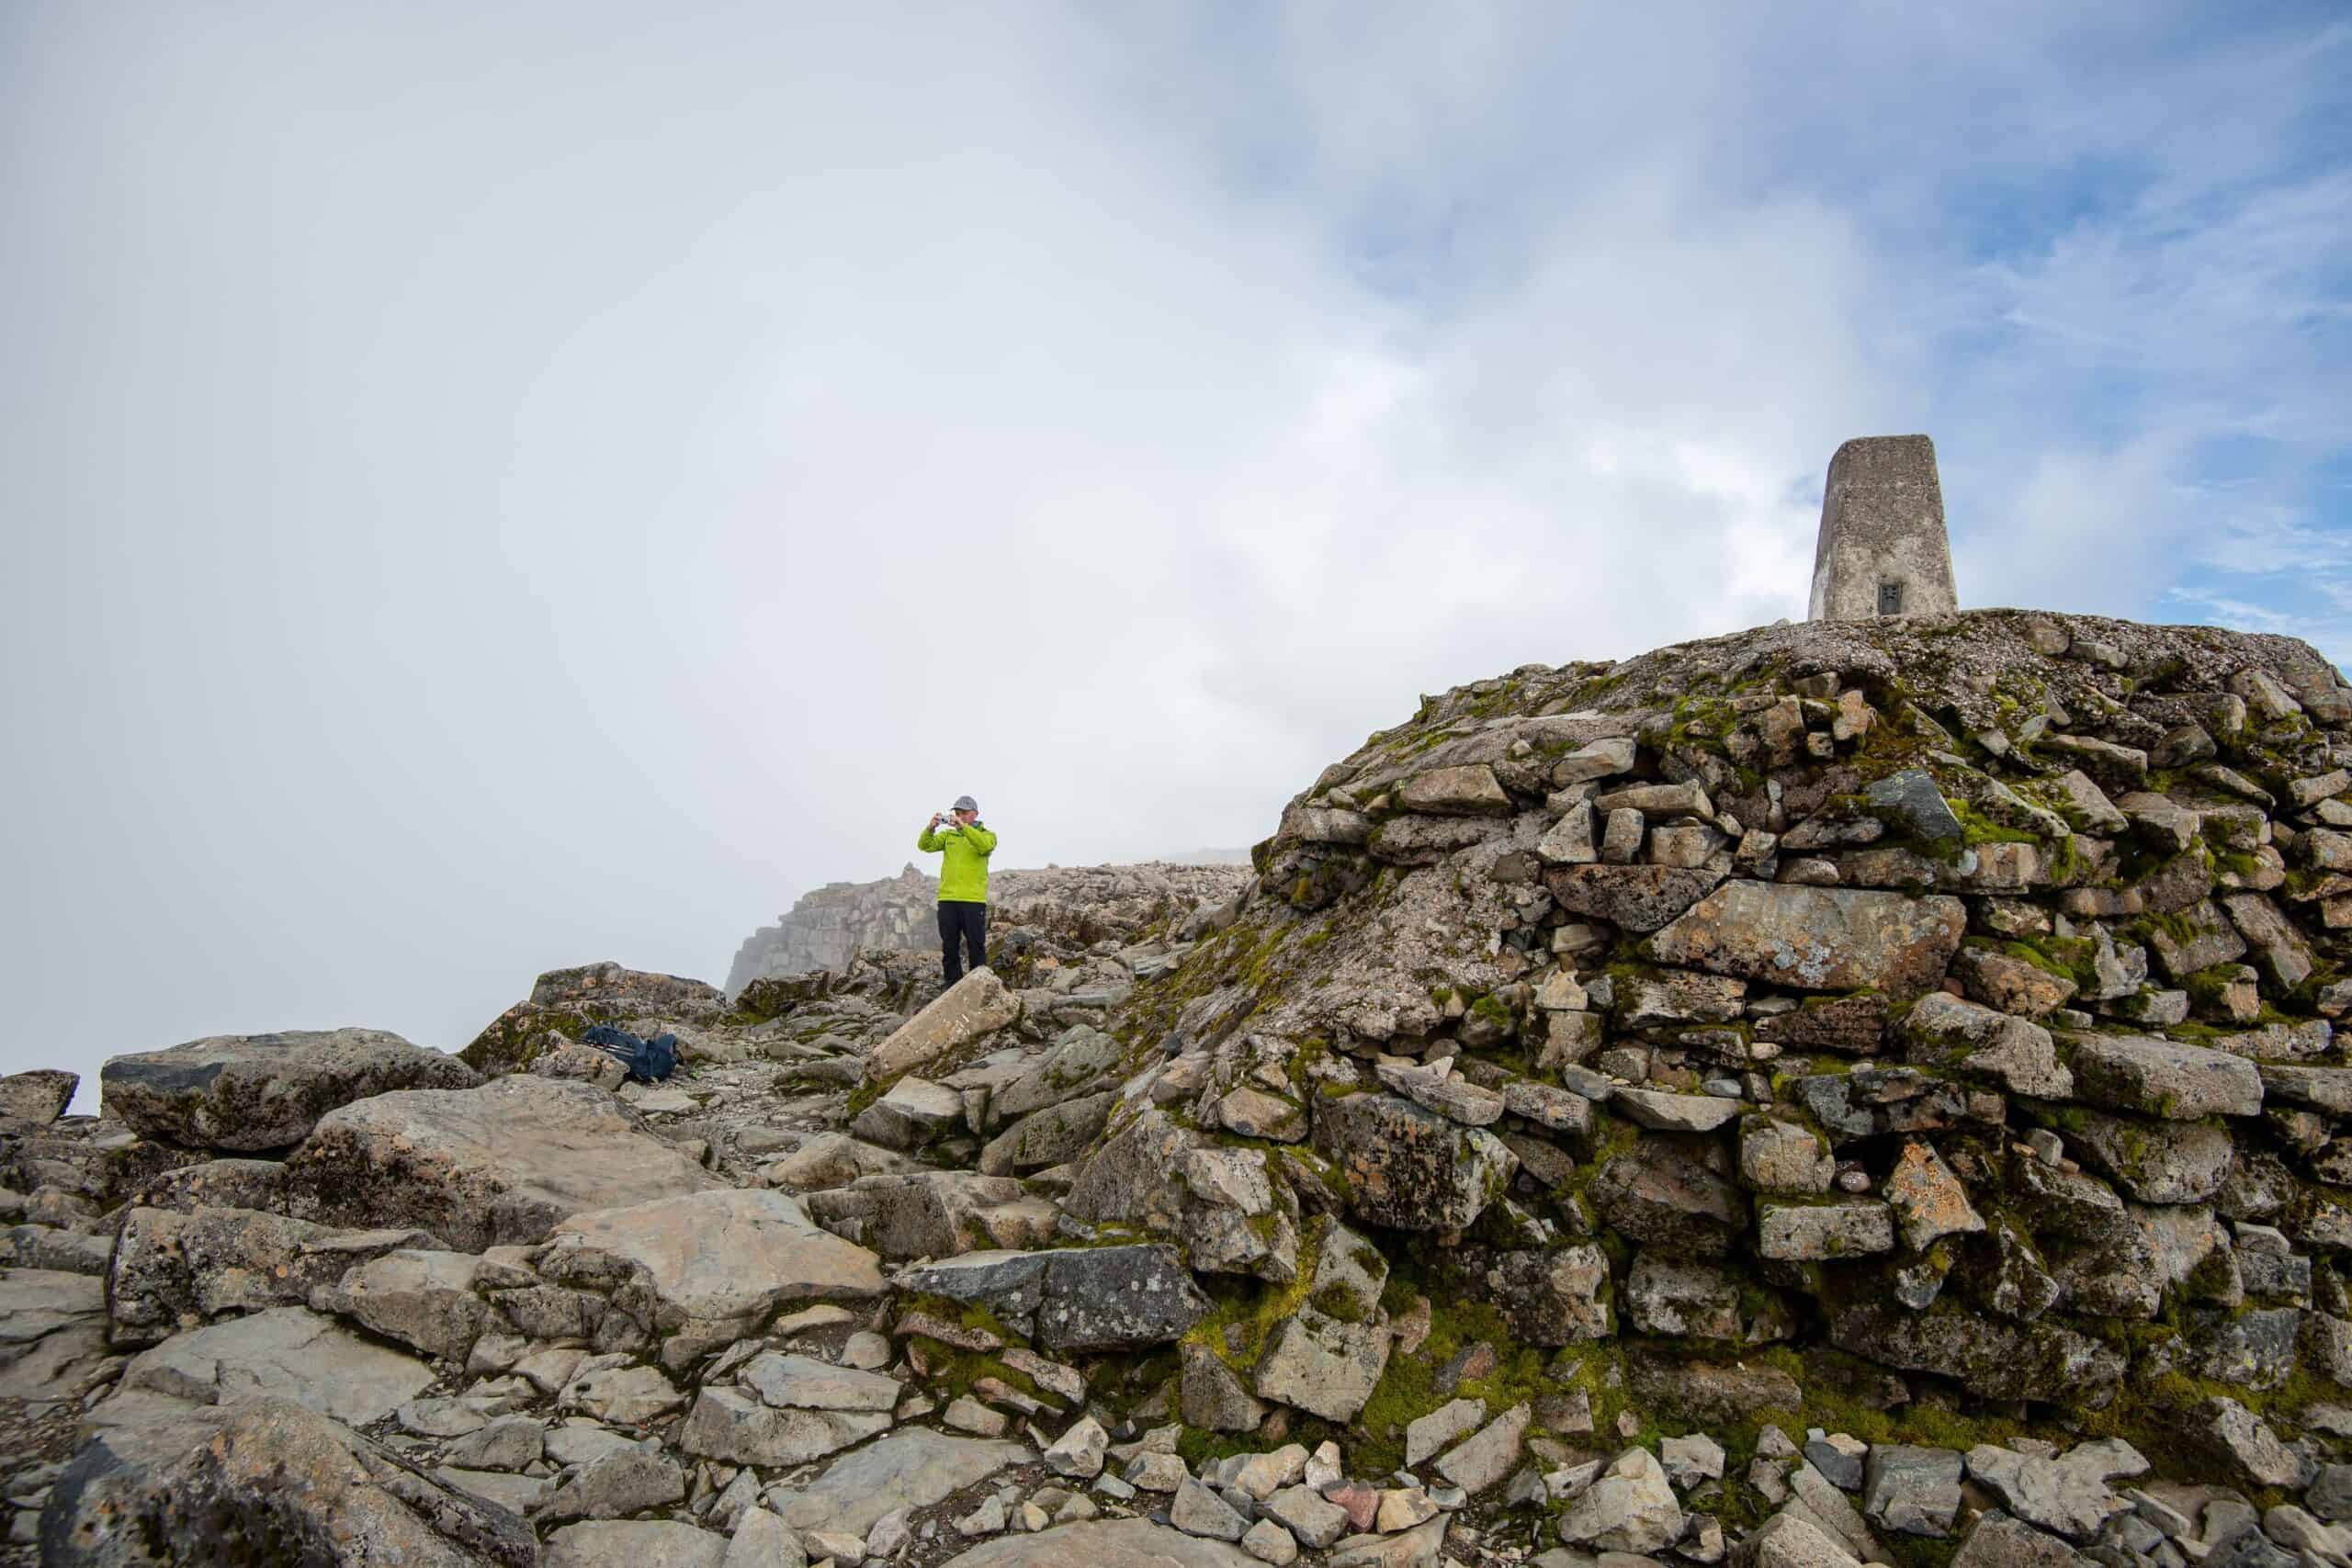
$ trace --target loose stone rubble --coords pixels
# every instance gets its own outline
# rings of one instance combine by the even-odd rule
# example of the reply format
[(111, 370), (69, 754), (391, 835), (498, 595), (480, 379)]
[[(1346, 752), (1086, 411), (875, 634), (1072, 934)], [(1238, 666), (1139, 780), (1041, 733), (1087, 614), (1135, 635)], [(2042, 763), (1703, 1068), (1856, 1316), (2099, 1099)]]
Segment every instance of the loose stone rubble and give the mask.
[[(69, 1117), (70, 1074), (0, 1078), (0, 1403), (10, 1561), (97, 1564), (267, 1560), (572, 1564), (1400, 1565), (2352, 1564), (2352, 1070), (2334, 1032), (2352, 997), (2352, 693), (2308, 647), (2276, 637), (1994, 611), (1773, 627), (1605, 665), (1535, 666), (1428, 699), (1289, 803), (1250, 868), (1099, 867), (1002, 890), (989, 967), (943, 997), (933, 960), (879, 910), (929, 902), (922, 878), (818, 904), (864, 914), (748, 942), (728, 988), (602, 964), (548, 974), (455, 1058), (367, 1031), (211, 1042), (109, 1064), (100, 1117)], [(596, 1022), (677, 1034), (687, 1070), (665, 1085), (625, 1084), (577, 1038)]]

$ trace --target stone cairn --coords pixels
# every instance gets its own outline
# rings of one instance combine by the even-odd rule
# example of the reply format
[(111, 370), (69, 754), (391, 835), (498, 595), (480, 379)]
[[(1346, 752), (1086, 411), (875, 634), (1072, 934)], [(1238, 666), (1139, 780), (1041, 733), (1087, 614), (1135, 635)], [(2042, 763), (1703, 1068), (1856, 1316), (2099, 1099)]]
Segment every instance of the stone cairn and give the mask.
[[(67, 1564), (302, 1561), (449, 1564), (1374, 1565), (2343, 1565), (2352, 1553), (2352, 1073), (2334, 1031), (2352, 999), (2352, 691), (2296, 640), (2002, 611), (1927, 613), (1910, 597), (1898, 615), (1828, 616), (1601, 663), (1533, 666), (1426, 699), (1292, 799), (1248, 871), (1119, 868), (999, 921), (993, 964), (942, 996), (929, 953), (884, 951), (721, 990), (605, 964), (549, 974), (455, 1058), (368, 1030), (209, 1040), (109, 1062), (99, 1118), (67, 1117), (69, 1074), (1, 1079), (0, 1427), (14, 1560)], [(575, 1041), (597, 1021), (679, 1034), (689, 1075), (638, 1086)], [(1830, 502), (1843, 541), (1880, 468), (1858, 460)]]

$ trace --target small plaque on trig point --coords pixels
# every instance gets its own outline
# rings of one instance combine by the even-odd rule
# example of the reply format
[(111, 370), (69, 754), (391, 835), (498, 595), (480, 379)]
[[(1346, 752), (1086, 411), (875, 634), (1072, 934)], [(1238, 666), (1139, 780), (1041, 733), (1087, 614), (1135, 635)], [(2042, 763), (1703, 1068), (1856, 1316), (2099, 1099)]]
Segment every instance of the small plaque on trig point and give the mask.
[(1951, 613), (1957, 605), (1933, 442), (1920, 434), (1855, 439), (1843, 445), (1833, 457), (1826, 484), (1808, 619), (1818, 620)]

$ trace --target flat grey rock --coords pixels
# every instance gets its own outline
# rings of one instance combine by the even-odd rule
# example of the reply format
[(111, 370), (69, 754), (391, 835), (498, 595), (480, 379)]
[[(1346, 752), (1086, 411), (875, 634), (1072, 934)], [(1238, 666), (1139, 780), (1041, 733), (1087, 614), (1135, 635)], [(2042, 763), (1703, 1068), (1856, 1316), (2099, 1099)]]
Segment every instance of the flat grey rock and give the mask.
[(729, 1538), (687, 1524), (667, 1521), (613, 1520), (573, 1524), (555, 1531), (548, 1539), (540, 1568), (720, 1568), (726, 1558)]
[[(124, 1371), (119, 1394), (93, 1412), (92, 1419), (104, 1425), (116, 1400), (141, 1393), (198, 1405), (265, 1399), (286, 1401), (352, 1427), (367, 1426), (414, 1398), (435, 1381), (434, 1371), (423, 1361), (351, 1333), (328, 1317), (300, 1308), (276, 1308), (177, 1335), (133, 1358)], [(124, 1413), (144, 1406), (130, 1404)]]
[[(328, 1112), (287, 1163), (288, 1200), (297, 1215), (335, 1224), (413, 1226), (430, 1232), (453, 1249), (474, 1252), (496, 1244), (535, 1245), (571, 1216), (713, 1190), (720, 1184), (695, 1160), (670, 1144), (639, 1131), (608, 1092), (583, 1084), (516, 1074), (466, 1090), (412, 1090), (381, 1094)], [(690, 1238), (674, 1238), (673, 1247), (691, 1248)]]
[(1237, 1546), (1220, 1540), (1199, 1538), (1139, 1518), (1079, 1522), (1033, 1535), (1003, 1536), (978, 1545), (949, 1560), (941, 1568), (1064, 1568), (1069, 1564), (1084, 1564), (1088, 1568), (1260, 1568), (1257, 1560)]
[(834, 1461), (817, 1480), (793, 1493), (774, 1495), (770, 1504), (789, 1526), (799, 1531), (835, 1531), (863, 1537), (877, 1519), (895, 1507), (923, 1508), (970, 1484), (1032, 1457), (1025, 1443), (956, 1437), (920, 1427), (891, 1434)]
[(0, 1397), (32, 1401), (77, 1398), (96, 1381), (101, 1368), (110, 1363), (104, 1282), (97, 1277), (82, 1273), (16, 1268), (0, 1274)]

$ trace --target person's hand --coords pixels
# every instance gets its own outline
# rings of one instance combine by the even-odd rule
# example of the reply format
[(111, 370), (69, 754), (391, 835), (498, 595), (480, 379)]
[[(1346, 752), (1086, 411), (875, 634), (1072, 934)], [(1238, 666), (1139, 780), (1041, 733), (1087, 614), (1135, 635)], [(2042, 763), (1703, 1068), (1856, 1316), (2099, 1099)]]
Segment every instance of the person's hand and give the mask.
[(934, 812), (931, 818), (928, 827), (929, 830), (936, 830), (944, 819), (942, 814)]

